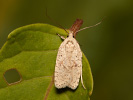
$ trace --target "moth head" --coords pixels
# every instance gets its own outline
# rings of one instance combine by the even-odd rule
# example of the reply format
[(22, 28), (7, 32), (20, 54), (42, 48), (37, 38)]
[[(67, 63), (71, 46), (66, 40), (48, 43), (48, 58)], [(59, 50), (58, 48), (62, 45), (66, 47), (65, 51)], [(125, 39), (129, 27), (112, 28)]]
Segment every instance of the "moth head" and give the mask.
[(74, 39), (74, 36), (73, 31), (69, 31), (69, 33), (67, 37), (73, 37)]

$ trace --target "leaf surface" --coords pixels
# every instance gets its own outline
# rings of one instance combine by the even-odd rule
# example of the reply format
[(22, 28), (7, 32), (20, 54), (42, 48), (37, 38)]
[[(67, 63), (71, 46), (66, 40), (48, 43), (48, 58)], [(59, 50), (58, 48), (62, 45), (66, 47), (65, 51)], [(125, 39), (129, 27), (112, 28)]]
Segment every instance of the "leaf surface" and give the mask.
[[(67, 36), (67, 33), (62, 29), (46, 24), (31, 24), (33, 25), (29, 25), (22, 27), (21, 27), (15, 30), (9, 34), (7, 41), (1, 49), (0, 52), (0, 100), (90, 100), (90, 96), (92, 92), (93, 88), (93, 81), (90, 67), (87, 59), (86, 58), (84, 54), (83, 55), (83, 79), (86, 90), (83, 88), (81, 82), (80, 82), (78, 87), (76, 90), (72, 90), (68, 88), (63, 89), (59, 89), (59, 90), (55, 88), (53, 78), (56, 59), (57, 53), (59, 47), (62, 42), (61, 38), (57, 35), (57, 33), (65, 37)], [(13, 68), (16, 68), (19, 73), (20, 73), (22, 77), (22, 81), (16, 84), (10, 85), (7, 84), (3, 76), (3, 74), (8, 70)]]

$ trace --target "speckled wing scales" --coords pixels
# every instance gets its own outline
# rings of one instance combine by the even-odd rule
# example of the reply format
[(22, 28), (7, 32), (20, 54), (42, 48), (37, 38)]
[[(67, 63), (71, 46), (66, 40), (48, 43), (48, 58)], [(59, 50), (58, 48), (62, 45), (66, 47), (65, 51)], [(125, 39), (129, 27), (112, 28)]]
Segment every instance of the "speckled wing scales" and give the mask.
[(56, 60), (55, 71), (54, 75), (55, 87), (60, 89), (61, 88), (66, 88), (64, 87), (68, 86), (70, 75), (67, 71), (65, 67), (63, 65), (65, 57), (66, 59), (65, 45), (66, 41), (65, 43), (66, 40), (64, 40), (64, 43), (63, 41), (59, 48)]
[(72, 67), (71, 74), (72, 79), (68, 86), (69, 87), (72, 89), (76, 89), (79, 83), (80, 78), (82, 75), (82, 53), (80, 49), (79, 45), (75, 39), (73, 39), (74, 49), (72, 54), (71, 61), (73, 62), (72, 66), (73, 65)]
[(55, 87), (59, 88), (63, 88), (68, 87), (72, 89), (76, 89), (79, 83), (80, 75), (82, 80), (82, 53), (80, 49), (79, 45), (75, 39), (73, 38), (68, 38), (64, 40), (60, 46), (58, 52), (56, 61), (55, 70)]

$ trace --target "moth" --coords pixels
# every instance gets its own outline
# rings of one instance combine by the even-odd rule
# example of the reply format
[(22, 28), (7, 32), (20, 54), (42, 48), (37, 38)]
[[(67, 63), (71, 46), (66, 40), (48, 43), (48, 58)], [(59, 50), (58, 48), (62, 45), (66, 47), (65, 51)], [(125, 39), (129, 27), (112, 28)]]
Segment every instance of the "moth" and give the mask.
[(76, 89), (78, 86), (80, 78), (81, 78), (81, 81), (84, 88), (85, 88), (84, 83), (83, 85), (82, 70), (82, 52), (78, 43), (75, 38), (76, 34), (83, 22), (82, 20), (78, 19), (77, 19), (73, 25), (70, 30), (69, 35), (61, 44), (59, 48), (56, 60), (55, 71), (54, 75), (54, 79), (55, 87), (59, 89), (62, 88), (68, 87), (72, 89)]
[(82, 29), (80, 29), (81, 25), (83, 24), (83, 20), (79, 19), (77, 19), (74, 23), (70, 29), (69, 34), (68, 32), (68, 36), (65, 40), (64, 38), (65, 37), (63, 37), (59, 35), (64, 40), (61, 44), (58, 50), (56, 61), (55, 67), (54, 80), (55, 87), (59, 89), (63, 88), (68, 87), (74, 90), (75, 89), (78, 87), (79, 81), (81, 77), (81, 82), (84, 89), (86, 89), (83, 83), (82, 72), (82, 52), (78, 43), (75, 38), (77, 33), (78, 32), (87, 28), (89, 28), (99, 25), (102, 21), (92, 26), (86, 27)]

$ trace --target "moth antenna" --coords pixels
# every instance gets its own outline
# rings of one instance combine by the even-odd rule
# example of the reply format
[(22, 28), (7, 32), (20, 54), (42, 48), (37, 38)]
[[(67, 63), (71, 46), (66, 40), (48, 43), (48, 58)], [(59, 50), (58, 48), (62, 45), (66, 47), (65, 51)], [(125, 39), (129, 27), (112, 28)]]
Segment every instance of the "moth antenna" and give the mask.
[(104, 17), (101, 21), (94, 25), (87, 27), (85, 27), (75, 32), (78, 32), (89, 28), (94, 27), (102, 23), (102, 21), (107, 17)]
[(48, 17), (47, 9), (46, 7), (46, 18), (47, 16), (50, 20), (61, 28), (63, 29), (69, 34), (64, 27), (63, 27), (58, 23), (49, 16)]

